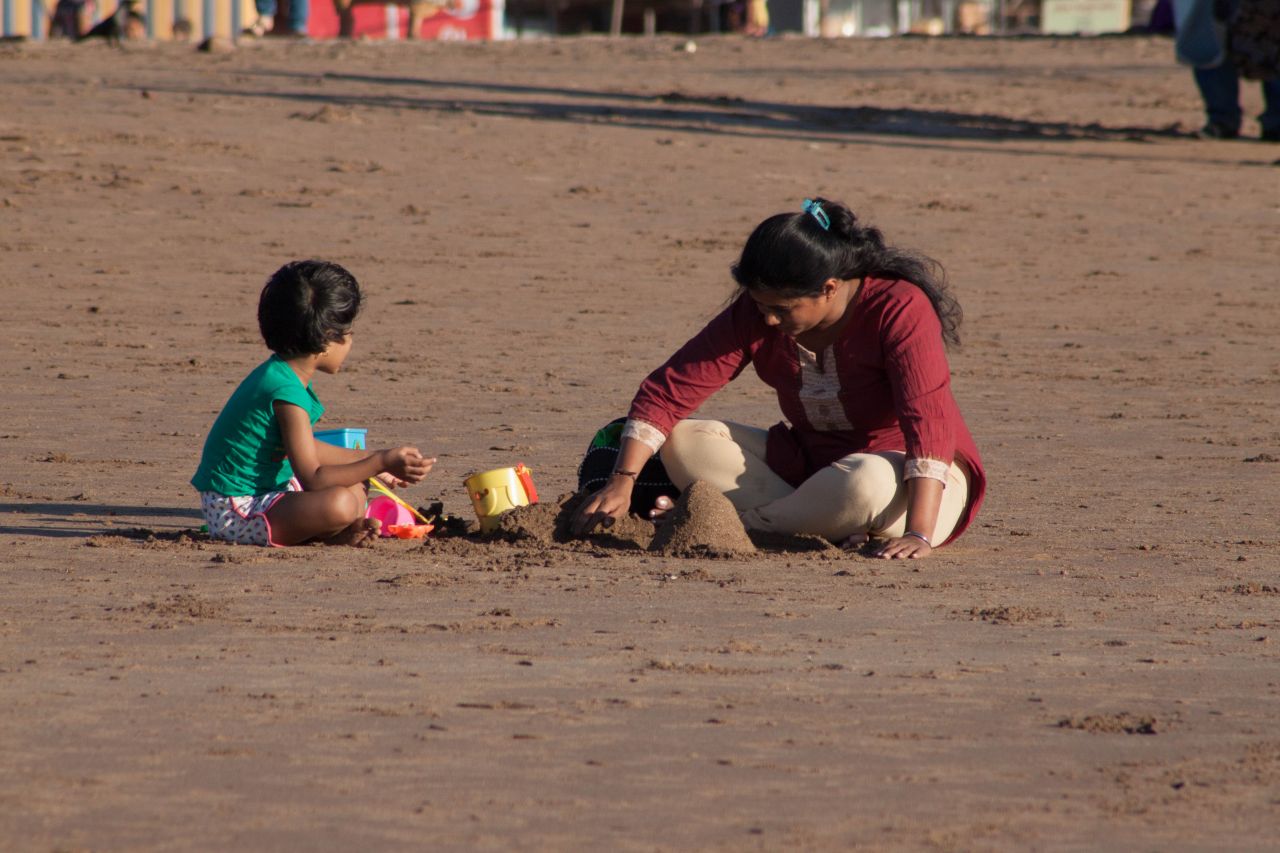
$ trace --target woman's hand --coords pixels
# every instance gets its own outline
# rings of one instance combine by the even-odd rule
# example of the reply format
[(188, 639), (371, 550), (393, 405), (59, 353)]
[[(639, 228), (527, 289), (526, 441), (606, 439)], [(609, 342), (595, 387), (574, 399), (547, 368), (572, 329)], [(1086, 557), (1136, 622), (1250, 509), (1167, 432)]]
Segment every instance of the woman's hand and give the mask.
[(584, 502), (575, 515), (570, 528), (574, 536), (582, 536), (588, 534), (601, 524), (605, 528), (611, 527), (616, 519), (621, 517), (629, 511), (634, 482), (627, 476), (613, 475), (600, 490), (592, 495)]
[(927, 557), (933, 550), (930, 544), (915, 536), (904, 536), (892, 539), (873, 552), (873, 555), (885, 559), (915, 559)]

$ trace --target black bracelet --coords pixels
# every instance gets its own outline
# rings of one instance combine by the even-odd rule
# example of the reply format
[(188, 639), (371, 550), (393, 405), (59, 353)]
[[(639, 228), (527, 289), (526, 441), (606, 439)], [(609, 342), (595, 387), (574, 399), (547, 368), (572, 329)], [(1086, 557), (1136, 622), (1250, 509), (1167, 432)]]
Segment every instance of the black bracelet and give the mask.
[(903, 534), (904, 537), (913, 537), (919, 539), (931, 548), (933, 547), (928, 537), (921, 533), (909, 530)]

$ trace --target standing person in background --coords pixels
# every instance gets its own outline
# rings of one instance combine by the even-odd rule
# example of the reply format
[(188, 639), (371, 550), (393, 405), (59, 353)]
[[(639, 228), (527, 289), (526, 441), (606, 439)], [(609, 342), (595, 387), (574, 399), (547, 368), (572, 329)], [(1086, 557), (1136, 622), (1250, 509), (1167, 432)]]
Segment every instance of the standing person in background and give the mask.
[(1199, 133), (1202, 138), (1233, 139), (1239, 137), (1243, 116), (1239, 98), (1241, 76), (1262, 82), (1264, 112), (1259, 116), (1261, 141), (1280, 142), (1280, 0), (1174, 0), (1177, 27), (1176, 50), (1179, 60), (1192, 66), (1195, 80), (1205, 106), (1207, 121)]
[[(579, 536), (628, 512), (642, 466), (658, 451), (671, 481), (682, 491), (701, 479), (730, 498), (747, 529), (784, 534), (815, 534), (852, 548), (876, 538), (875, 554), (885, 558), (920, 558), (962, 534), (981, 506), (986, 480), (979, 454), (952, 394), (945, 345), (957, 342), (960, 309), (948, 289), (941, 267), (927, 258), (886, 244), (879, 229), (860, 222), (850, 209), (836, 201), (806, 199), (800, 211), (774, 215), (755, 228), (732, 271), (740, 289), (729, 306), (643, 382), (632, 403), (612, 475), (580, 508), (572, 527)], [(749, 363), (776, 394), (786, 422), (766, 429), (719, 421), (685, 419), (713, 394), (738, 376)]]
[(78, 41), (93, 38), (104, 38), (113, 44), (126, 40), (142, 40), (147, 38), (147, 21), (142, 9), (140, 0), (121, 0), (115, 11), (108, 17), (104, 18), (88, 31), (78, 38)]
[(309, 14), (309, 0), (288, 0), (288, 29), (276, 31), (274, 24), (278, 8), (277, 0), (254, 0), (258, 18), (243, 32), (248, 36), (261, 37), (269, 33), (294, 37), (306, 37)]
[(744, 34), (754, 37), (764, 37), (770, 34), (770, 18), (767, 4), (767, 0), (746, 0), (746, 23)]
[(82, 36), (81, 19), (86, 0), (58, 0), (53, 13), (49, 18), (48, 37), (53, 38), (60, 36), (76, 40)]

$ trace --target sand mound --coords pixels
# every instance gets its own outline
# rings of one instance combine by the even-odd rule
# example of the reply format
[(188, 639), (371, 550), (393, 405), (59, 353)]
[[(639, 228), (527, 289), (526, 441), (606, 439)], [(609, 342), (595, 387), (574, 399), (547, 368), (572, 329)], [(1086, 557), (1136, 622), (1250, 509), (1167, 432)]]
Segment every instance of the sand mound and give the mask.
[(707, 483), (697, 481), (684, 491), (669, 514), (668, 520), (659, 529), (648, 549), (670, 556), (689, 557), (711, 556), (724, 557), (753, 553), (757, 550), (748, 536), (731, 501)]
[[(518, 508), (501, 514), (497, 529), (485, 538), (500, 538), (517, 542), (530, 542), (543, 545), (573, 541), (569, 531), (569, 526), (578, 508), (588, 496), (584, 494), (565, 494), (555, 500)], [(654, 527), (651, 522), (632, 516), (624, 516), (606, 530), (599, 529), (582, 540), (598, 546), (638, 550), (646, 549), (654, 535)]]

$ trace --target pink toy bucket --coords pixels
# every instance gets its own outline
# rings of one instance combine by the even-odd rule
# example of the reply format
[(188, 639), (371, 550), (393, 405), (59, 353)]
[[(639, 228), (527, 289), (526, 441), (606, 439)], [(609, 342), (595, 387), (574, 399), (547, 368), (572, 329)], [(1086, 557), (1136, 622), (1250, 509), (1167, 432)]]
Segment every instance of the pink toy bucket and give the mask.
[(389, 537), (395, 535), (388, 529), (394, 525), (413, 525), (415, 520), (410, 510), (390, 498), (383, 496), (379, 496), (370, 500), (367, 506), (366, 517), (379, 520), (381, 524), (380, 536)]

